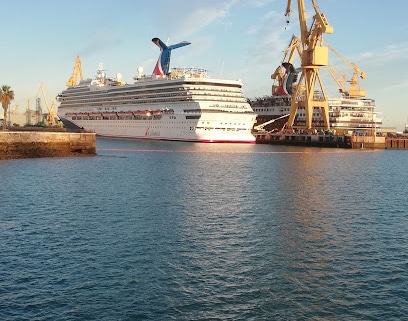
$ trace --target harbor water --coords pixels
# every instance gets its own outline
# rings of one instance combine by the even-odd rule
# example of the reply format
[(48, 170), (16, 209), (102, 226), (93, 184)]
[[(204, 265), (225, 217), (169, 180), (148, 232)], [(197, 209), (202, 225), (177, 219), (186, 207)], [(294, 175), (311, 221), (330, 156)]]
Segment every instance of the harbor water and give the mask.
[(408, 316), (408, 202), (406, 185), (408, 181), (408, 153), (400, 150), (354, 150), (294, 147), (250, 144), (211, 144), (98, 139), (96, 157), (23, 159), (0, 161), (1, 182), (0, 187), (0, 320), (304, 320), (402, 320)]

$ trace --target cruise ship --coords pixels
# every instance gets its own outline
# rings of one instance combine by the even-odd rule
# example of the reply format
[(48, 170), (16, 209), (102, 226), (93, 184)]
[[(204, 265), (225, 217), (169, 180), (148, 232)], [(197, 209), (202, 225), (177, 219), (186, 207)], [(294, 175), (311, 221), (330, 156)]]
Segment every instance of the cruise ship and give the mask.
[[(375, 99), (366, 98), (353, 98), (340, 96), (338, 97), (328, 97), (330, 128), (340, 134), (345, 133), (362, 130), (372, 130), (382, 128), (382, 120), (381, 113), (376, 111)], [(258, 114), (255, 128), (262, 128), (267, 131), (277, 131), (284, 128), (289, 117), (291, 101), (291, 96), (275, 96), (273, 95), (249, 100), (254, 112)], [(314, 128), (324, 128), (323, 116), (319, 108), (315, 108), (312, 117), (312, 124)], [(306, 115), (304, 109), (299, 108), (295, 119), (294, 126), (305, 126), (306, 120)]]
[(222, 142), (255, 143), (255, 136), (251, 133), (256, 119), (256, 115), (242, 92), (242, 82), (238, 80), (230, 80), (211, 78), (207, 70), (199, 68), (169, 68), (171, 50), (191, 44), (185, 41), (172, 45), (167, 45), (158, 38), (153, 38), (152, 42), (160, 48), (160, 56), (151, 75), (144, 75), (142, 67), (138, 67), (138, 75), (134, 77), (134, 82), (129, 84), (122, 81), (120, 73), (113, 78), (107, 76), (101, 64), (94, 79), (81, 80), (78, 84), (71, 85), (56, 97), (59, 102), (58, 115), (66, 128), (81, 129), (92, 132), (104, 137), (203, 142)]
[[(328, 97), (330, 129), (339, 134), (346, 134), (352, 132), (375, 130), (382, 126), (382, 117), (381, 113), (376, 111), (375, 99), (360, 97), (349, 97), (345, 95), (335, 97)], [(290, 81), (286, 81), (292, 72), (288, 72), (286, 77), (276, 86), (272, 86), (272, 95), (248, 100), (253, 110), (257, 115), (257, 120), (254, 128), (271, 132), (280, 130), (284, 128), (289, 117), (292, 95), (292, 84), (297, 77)], [(312, 127), (317, 129), (324, 128), (324, 121), (320, 108), (314, 108), (312, 119)], [(299, 108), (296, 115), (294, 123), (294, 127), (304, 127), (306, 123), (306, 114), (304, 109)], [(315, 92), (315, 99), (319, 101), (320, 92)]]

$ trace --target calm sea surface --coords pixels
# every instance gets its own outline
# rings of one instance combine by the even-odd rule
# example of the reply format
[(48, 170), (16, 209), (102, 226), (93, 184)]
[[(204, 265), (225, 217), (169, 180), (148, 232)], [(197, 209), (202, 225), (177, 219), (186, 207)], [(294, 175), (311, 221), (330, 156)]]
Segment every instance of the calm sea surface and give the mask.
[(0, 161), (0, 320), (351, 320), (401, 320), (408, 318), (408, 152), (283, 147), (266, 145), (208, 144), (97, 139), (97, 156), (85, 158), (53, 158)]

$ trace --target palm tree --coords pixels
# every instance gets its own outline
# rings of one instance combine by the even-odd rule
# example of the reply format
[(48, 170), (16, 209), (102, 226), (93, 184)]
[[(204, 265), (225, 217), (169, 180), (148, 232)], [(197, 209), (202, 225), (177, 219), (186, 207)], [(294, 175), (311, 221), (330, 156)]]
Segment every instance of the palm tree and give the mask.
[(14, 98), (14, 91), (10, 89), (10, 86), (4, 85), (0, 88), (0, 101), (2, 106), (4, 110), (3, 126), (2, 129), (5, 130), (6, 130), (7, 110), (10, 104), (10, 103)]

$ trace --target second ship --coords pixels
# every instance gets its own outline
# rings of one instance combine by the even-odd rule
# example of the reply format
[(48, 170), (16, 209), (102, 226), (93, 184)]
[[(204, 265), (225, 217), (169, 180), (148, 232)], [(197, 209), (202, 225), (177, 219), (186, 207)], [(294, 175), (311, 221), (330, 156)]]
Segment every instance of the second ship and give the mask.
[[(172, 45), (167, 45), (158, 38), (153, 38), (152, 42), (158, 46), (161, 52), (152, 74), (147, 76), (143, 74), (143, 69), (139, 67), (134, 83), (128, 84), (122, 81), (120, 73), (114, 78), (107, 77), (100, 64), (96, 76), (92, 79), (82, 80), (77, 84), (67, 81), (68, 88), (60, 93), (57, 98), (60, 103), (57, 114), (67, 128), (78, 128), (94, 132), (99, 136), (111, 137), (202, 142), (228, 142), (255, 143), (255, 137), (251, 132), (257, 116), (242, 93), (242, 81), (210, 78), (207, 70), (196, 68), (174, 68), (169, 70), (171, 50), (191, 44), (185, 41)], [(78, 68), (78, 58), (74, 72)]]
[[(358, 77), (363, 79), (367, 76), (354, 63), (350, 63), (325, 41), (325, 45), (343, 62), (353, 69), (353, 74), (350, 81), (346, 81), (346, 77), (331, 61), (326, 67), (328, 71), (339, 87), (340, 96), (328, 97), (329, 119), (331, 130), (339, 134), (343, 134), (367, 132), (374, 132), (382, 127), (382, 122), (381, 113), (376, 111), (375, 99), (366, 98), (366, 91), (359, 86)], [(285, 53), (282, 63), (271, 76), (275, 83), (272, 86), (272, 95), (250, 100), (251, 107), (257, 115), (257, 122), (254, 129), (260, 131), (274, 132), (284, 129), (289, 118), (289, 116), (294, 88), (299, 85), (297, 81), (301, 68), (296, 69), (293, 64), (294, 54), (297, 52), (301, 61), (302, 50), (300, 44), (300, 39), (293, 36)], [(314, 107), (312, 117), (312, 127), (317, 130), (325, 129), (324, 118), (319, 107)], [(306, 124), (306, 112), (304, 108), (299, 108), (296, 113), (293, 126), (296, 128), (304, 128)], [(314, 91), (314, 100), (319, 100), (323, 99), (321, 91)], [(302, 97), (297, 97), (304, 100), (304, 88), (300, 92)]]

